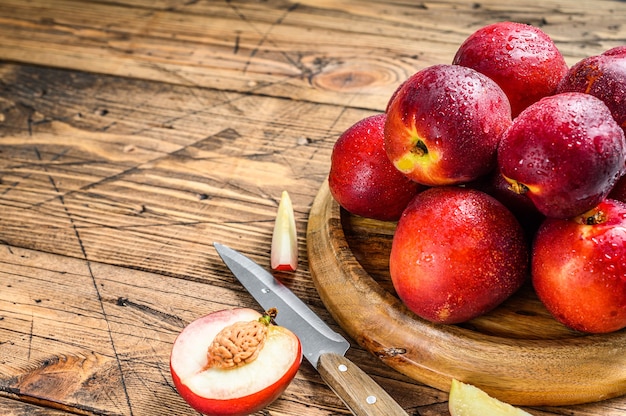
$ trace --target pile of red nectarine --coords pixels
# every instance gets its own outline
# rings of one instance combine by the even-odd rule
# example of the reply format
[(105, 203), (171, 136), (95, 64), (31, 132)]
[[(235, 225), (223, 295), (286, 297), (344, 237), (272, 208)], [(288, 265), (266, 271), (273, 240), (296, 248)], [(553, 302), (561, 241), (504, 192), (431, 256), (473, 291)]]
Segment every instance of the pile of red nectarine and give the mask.
[(407, 307), (424, 319), (443, 324), (460, 323), (490, 311), (519, 289), (529, 276), (540, 300), (558, 321), (575, 330), (592, 333), (606, 333), (626, 328), (626, 47), (617, 47), (569, 66), (550, 37), (536, 26), (502, 21), (477, 30), (462, 43), (450, 64), (437, 64), (418, 71), (396, 88), (384, 112), (358, 121), (339, 137), (333, 150), (328, 181), (331, 194), (344, 209), (353, 214), (385, 221), (397, 221), (390, 257), (390, 275), (397, 294)]

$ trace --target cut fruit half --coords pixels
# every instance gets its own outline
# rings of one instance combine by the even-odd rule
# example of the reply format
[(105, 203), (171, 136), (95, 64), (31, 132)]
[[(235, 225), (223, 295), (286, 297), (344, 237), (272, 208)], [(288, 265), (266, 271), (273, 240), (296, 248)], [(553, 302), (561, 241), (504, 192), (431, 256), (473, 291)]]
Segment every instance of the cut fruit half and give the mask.
[(296, 335), (287, 329), (271, 323), (272, 314), (262, 315), (254, 310), (246, 308), (236, 308), (213, 312), (192, 322), (183, 329), (173, 344), (170, 360), (170, 369), (173, 383), (181, 397), (193, 408), (204, 415), (213, 416), (243, 416), (259, 411), (270, 404), (282, 394), (296, 375), (302, 360), (302, 351), (300, 342)]

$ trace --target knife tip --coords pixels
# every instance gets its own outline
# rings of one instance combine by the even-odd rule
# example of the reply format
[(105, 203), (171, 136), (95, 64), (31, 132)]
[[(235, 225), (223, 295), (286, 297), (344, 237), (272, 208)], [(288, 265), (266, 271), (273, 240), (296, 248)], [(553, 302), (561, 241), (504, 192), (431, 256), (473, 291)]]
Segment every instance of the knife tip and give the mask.
[(216, 250), (220, 256), (221, 256), (230, 250), (232, 250), (227, 246), (218, 242), (213, 242), (213, 245)]

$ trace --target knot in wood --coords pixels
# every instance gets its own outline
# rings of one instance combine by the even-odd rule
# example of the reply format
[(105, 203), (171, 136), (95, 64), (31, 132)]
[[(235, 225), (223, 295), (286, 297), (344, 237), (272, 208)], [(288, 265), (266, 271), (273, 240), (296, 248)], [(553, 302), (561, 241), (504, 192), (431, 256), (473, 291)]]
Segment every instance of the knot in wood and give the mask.
[(235, 368), (255, 360), (263, 347), (267, 336), (268, 326), (258, 321), (250, 321), (248, 322), (238, 322), (223, 329), (218, 333), (208, 349), (207, 355), (208, 361), (207, 368), (215, 367), (224, 369)]

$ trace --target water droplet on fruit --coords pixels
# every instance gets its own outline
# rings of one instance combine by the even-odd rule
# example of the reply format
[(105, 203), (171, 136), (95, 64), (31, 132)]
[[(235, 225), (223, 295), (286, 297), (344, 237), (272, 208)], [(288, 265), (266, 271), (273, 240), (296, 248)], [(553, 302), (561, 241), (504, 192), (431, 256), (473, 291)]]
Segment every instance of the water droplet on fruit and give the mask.
[(416, 259), (416, 263), (417, 265), (421, 265), (423, 263), (428, 263), (432, 261), (433, 260), (433, 256), (430, 254), (425, 253), (421, 253), (419, 257)]

